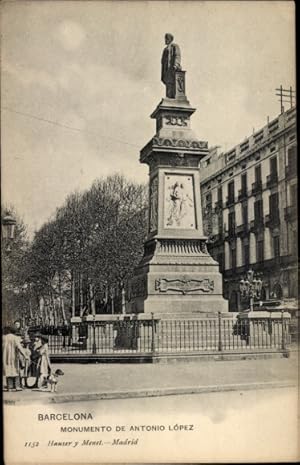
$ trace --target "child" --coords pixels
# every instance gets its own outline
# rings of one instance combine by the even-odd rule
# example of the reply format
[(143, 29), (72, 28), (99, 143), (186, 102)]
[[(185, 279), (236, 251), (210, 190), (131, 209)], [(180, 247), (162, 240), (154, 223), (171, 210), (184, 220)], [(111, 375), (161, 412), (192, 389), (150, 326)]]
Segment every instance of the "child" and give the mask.
[(41, 335), (40, 338), (41, 342), (41, 346), (38, 348), (39, 354), (38, 367), (39, 375), (38, 386), (40, 389), (47, 388), (47, 379), (50, 372), (51, 374), (51, 365), (49, 356), (48, 341), (48, 337), (44, 335)]
[(22, 354), (19, 355), (20, 359), (19, 363), (20, 365), (20, 382), (21, 388), (26, 388), (27, 386), (27, 379), (29, 372), (30, 359), (31, 355), (31, 350), (29, 349), (29, 345), (31, 342), (30, 338), (29, 338), (25, 336), (23, 340), (21, 342), (23, 349), (24, 347), (24, 352), (25, 356)]

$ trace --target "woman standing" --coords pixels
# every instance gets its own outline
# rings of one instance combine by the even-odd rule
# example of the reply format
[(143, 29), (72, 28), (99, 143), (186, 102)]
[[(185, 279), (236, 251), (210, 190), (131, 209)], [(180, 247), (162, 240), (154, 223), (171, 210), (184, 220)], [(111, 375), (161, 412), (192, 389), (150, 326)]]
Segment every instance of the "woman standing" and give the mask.
[(15, 334), (15, 329), (11, 327), (7, 327), (4, 332), (3, 341), (3, 374), (6, 378), (8, 391), (18, 391), (23, 389), (17, 385), (17, 381), (20, 376), (20, 354), (24, 356), (25, 360), (29, 360), (30, 358), (27, 353), (22, 346), (20, 337)]

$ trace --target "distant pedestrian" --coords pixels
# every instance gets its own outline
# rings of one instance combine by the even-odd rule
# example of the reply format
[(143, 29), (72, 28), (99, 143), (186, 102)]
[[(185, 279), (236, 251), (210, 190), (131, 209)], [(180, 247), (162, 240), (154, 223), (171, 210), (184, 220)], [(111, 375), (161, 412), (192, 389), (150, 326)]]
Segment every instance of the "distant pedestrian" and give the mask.
[(19, 391), (23, 389), (19, 386), (20, 372), (20, 354), (24, 356), (25, 360), (29, 360), (30, 358), (21, 343), (20, 337), (16, 335), (16, 331), (14, 327), (6, 327), (4, 331), (3, 342), (3, 375), (6, 379), (8, 391)]
[(23, 336), (22, 327), (20, 320), (15, 320), (13, 325), (15, 330), (15, 334), (18, 336)]
[(63, 347), (70, 346), (71, 344), (71, 340), (72, 330), (71, 325), (69, 325), (67, 321), (65, 321), (62, 328), (63, 343)]

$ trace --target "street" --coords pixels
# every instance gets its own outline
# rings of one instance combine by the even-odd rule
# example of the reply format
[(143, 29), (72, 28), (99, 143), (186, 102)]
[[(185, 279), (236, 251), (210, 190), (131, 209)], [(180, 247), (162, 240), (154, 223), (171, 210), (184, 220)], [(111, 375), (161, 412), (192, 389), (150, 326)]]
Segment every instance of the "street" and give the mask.
[[(55, 396), (55, 402), (78, 400), (82, 401), (91, 399), (94, 394), (109, 393), (155, 390), (159, 393), (166, 389), (184, 390), (188, 388), (208, 388), (214, 386), (221, 390), (229, 386), (245, 386), (274, 384), (288, 382), (296, 385), (298, 376), (298, 361), (297, 352), (292, 352), (289, 358), (278, 358), (251, 360), (237, 360), (227, 361), (176, 363), (164, 364), (53, 364), (53, 372), (58, 368), (63, 369), (64, 375), (60, 379)], [(49, 401), (54, 395), (49, 392), (38, 392), (28, 389), (21, 392), (4, 393), (4, 400), (13, 401), (19, 403), (30, 402)], [(121, 397), (116, 394), (116, 398)]]

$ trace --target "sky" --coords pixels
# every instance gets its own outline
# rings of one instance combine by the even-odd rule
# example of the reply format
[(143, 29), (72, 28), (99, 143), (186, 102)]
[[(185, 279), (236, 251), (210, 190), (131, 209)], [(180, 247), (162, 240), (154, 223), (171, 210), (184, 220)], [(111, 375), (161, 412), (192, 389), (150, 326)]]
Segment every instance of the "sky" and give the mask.
[(148, 178), (148, 167), (139, 163), (139, 151), (155, 134), (155, 122), (148, 117), (164, 96), (164, 87), (160, 81), (160, 63), (165, 32), (171, 32), (181, 49), (182, 68), (186, 70), (186, 86), (188, 99), (197, 110), (192, 117), (192, 126), (199, 139), (208, 141), (209, 146), (219, 145), (224, 152), (267, 123), (267, 115), (272, 119), (280, 113), (280, 106), (274, 88), (295, 86), (294, 4), (290, 1), (117, 1), (2, 1), (1, 29), (2, 33), (1, 112), (2, 184), (2, 204), (12, 204), (28, 226), (30, 235), (55, 214), (56, 208), (62, 205), (67, 195), (74, 191), (88, 189), (96, 178), (119, 172), (136, 181), (146, 182)]

